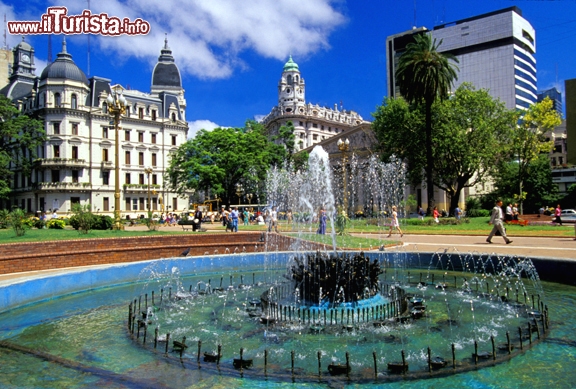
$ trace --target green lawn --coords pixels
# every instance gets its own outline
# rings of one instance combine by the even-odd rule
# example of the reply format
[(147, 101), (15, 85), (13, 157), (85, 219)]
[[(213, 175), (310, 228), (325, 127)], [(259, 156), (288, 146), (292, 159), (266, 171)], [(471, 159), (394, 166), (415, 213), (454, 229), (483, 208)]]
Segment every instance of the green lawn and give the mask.
[[(24, 236), (16, 237), (12, 229), (0, 229), (0, 243), (8, 243), (59, 240), (99, 238), (161, 235), (184, 234), (192, 233), (182, 231), (180, 227), (175, 227), (163, 227), (158, 231), (138, 231), (134, 230), (116, 231), (92, 231), (87, 234), (81, 234), (74, 230), (68, 228), (63, 230), (49, 229), (29, 229)], [(492, 227), (487, 224), (488, 218), (472, 218), (467, 222), (456, 225), (423, 225), (414, 219), (400, 221), (402, 230), (406, 234), (470, 235), (487, 235)], [(346, 231), (348, 235), (337, 238), (337, 246), (342, 247), (376, 247), (393, 241), (383, 242), (377, 238), (369, 239), (351, 236), (349, 234), (384, 234), (388, 233), (388, 226), (378, 225), (377, 219), (356, 219), (351, 221)], [(566, 224), (562, 227), (550, 225), (531, 225), (525, 226), (507, 225), (507, 233), (511, 236), (575, 237), (574, 224)], [(308, 240), (320, 241), (329, 245), (333, 244), (330, 235), (321, 236), (315, 234), (317, 225), (309, 225), (290, 226), (284, 221), (280, 221), (278, 230), (282, 233), (289, 233), (301, 230), (307, 232), (303, 237)], [(238, 231), (265, 231), (267, 227), (255, 225), (246, 226), (240, 225)], [(223, 231), (224, 227), (218, 223), (205, 223), (202, 225), (210, 231)], [(330, 232), (330, 222), (327, 228)]]

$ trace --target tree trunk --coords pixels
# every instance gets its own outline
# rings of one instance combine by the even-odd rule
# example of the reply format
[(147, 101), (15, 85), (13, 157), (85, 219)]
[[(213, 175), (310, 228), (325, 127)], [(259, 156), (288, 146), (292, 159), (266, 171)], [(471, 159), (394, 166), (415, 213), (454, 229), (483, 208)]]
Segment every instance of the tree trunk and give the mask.
[(434, 193), (433, 174), (433, 161), (432, 138), (432, 118), (431, 111), (432, 101), (426, 101), (425, 104), (426, 137), (426, 186), (428, 202), (427, 214), (432, 216), (432, 212), (435, 205)]

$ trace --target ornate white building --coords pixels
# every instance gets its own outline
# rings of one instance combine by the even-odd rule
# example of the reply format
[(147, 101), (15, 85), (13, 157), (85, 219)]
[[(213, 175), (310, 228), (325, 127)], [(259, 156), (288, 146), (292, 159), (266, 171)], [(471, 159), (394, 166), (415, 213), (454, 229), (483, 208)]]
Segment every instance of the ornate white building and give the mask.
[[(115, 130), (108, 108), (106, 98), (117, 85), (111, 85), (111, 80), (95, 76), (88, 79), (74, 62), (64, 42), (56, 60), (45, 68), (38, 78), (34, 73), (34, 49), (24, 40), (13, 49), (14, 60), (10, 83), (0, 91), (14, 102), (21, 111), (43, 121), (48, 140), (38, 149), (32, 173), (28, 176), (19, 171), (14, 171), (12, 198), (2, 204), (6, 209), (16, 205), (28, 212), (57, 211), (59, 215), (69, 212), (73, 203), (91, 204), (94, 211), (112, 216), (114, 211)], [(185, 116), (186, 102), (180, 74), (166, 40), (152, 74), (150, 93), (122, 88), (128, 105), (126, 115), (122, 117), (119, 140), (121, 218), (128, 216), (133, 218), (146, 213), (150, 183), (151, 210), (182, 211), (188, 206), (188, 198), (178, 198), (176, 193), (166, 191), (163, 179), (171, 153), (186, 140), (188, 128)], [(147, 167), (153, 169), (149, 175), (144, 171)]]
[(271, 112), (261, 120), (267, 129), (270, 137), (278, 134), (278, 130), (281, 126), (285, 126), (289, 121), (294, 125), (296, 140), (296, 149), (300, 151), (324, 140), (367, 123), (359, 114), (353, 111), (338, 110), (337, 103), (334, 108), (322, 107), (317, 104), (305, 103), (305, 82), (301, 75), (298, 66), (291, 57), (284, 66), (278, 86), (278, 105), (272, 108)]

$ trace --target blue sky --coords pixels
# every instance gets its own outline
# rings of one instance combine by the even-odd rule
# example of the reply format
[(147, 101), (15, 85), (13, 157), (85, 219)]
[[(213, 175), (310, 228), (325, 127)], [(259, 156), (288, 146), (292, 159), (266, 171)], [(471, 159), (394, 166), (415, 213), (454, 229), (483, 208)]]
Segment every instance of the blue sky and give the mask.
[[(576, 0), (530, 0), (520, 1), (498, 0), (355, 0), (351, 1), (335, 0), (184, 0), (92, 0), (90, 6), (92, 13), (106, 13), (110, 16), (141, 18), (151, 24), (151, 32), (145, 36), (106, 37), (93, 34), (90, 39), (90, 69), (88, 73), (88, 39), (86, 35), (67, 36), (68, 49), (77, 64), (88, 76), (97, 75), (145, 92), (150, 90), (151, 72), (163, 45), (165, 33), (182, 76), (187, 104), (187, 118), (191, 127), (190, 136), (199, 128), (211, 129), (216, 126), (242, 127), (245, 120), (267, 114), (277, 102), (277, 84), (284, 64), (291, 53), (306, 82), (306, 102), (330, 106), (342, 103), (345, 109), (355, 110), (368, 120), (386, 95), (385, 42), (387, 36), (410, 29), (415, 25), (431, 29), (437, 25), (517, 5), (536, 31), (538, 88), (545, 89), (555, 86), (563, 92), (565, 79), (576, 78)], [(80, 14), (88, 5), (88, 1), (71, 0), (53, 1), (29, 0), (25, 2), (0, 0), (0, 10), (8, 20), (39, 20), (49, 6), (67, 6), (69, 15)], [(48, 39), (44, 34), (26, 38), (34, 46), (38, 75), (46, 64)], [(61, 36), (52, 36), (53, 59), (61, 49)], [(7, 44), (11, 47), (20, 41), (21, 37), (7, 35)]]

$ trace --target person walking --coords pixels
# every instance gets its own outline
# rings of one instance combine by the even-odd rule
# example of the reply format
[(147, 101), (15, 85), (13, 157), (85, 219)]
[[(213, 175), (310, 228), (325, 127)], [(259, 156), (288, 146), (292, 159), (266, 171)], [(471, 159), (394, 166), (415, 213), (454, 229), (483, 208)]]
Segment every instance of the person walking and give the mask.
[(319, 218), (319, 227), (317, 231), (317, 234), (322, 234), (323, 236), (326, 232), (326, 227), (327, 217), (325, 209), (323, 207), (320, 209)]
[(400, 234), (401, 238), (403, 235), (403, 233), (399, 226), (399, 223), (397, 213), (397, 208), (396, 206), (392, 206), (392, 218), (390, 226), (389, 233), (387, 237), (391, 237), (394, 228), (396, 228)]
[(493, 227), (486, 241), (486, 242), (492, 244), (491, 238), (498, 232), (500, 233), (506, 243), (509, 244), (513, 242), (513, 241), (507, 238), (505, 229), (503, 224), (502, 205), (502, 200), (498, 199), (492, 211), (491, 218), (489, 222)]
[(439, 223), (439, 213), (436, 205), (433, 209), (433, 217), (435, 222), (438, 223)]
[(278, 233), (278, 227), (277, 222), (278, 224), (277, 218), (277, 214), (276, 207), (274, 206), (271, 211), (269, 216), (270, 220), (269, 221), (269, 225), (268, 232), (271, 232), (274, 227), (275, 232)]
[(554, 222), (560, 224), (558, 225), (562, 226), (561, 213), (561, 211), (560, 204), (557, 204), (557, 206), (555, 210), (555, 218)]
[(230, 215), (232, 226), (232, 232), (238, 232), (238, 225), (239, 213), (236, 207), (233, 207), (232, 212), (231, 210)]

